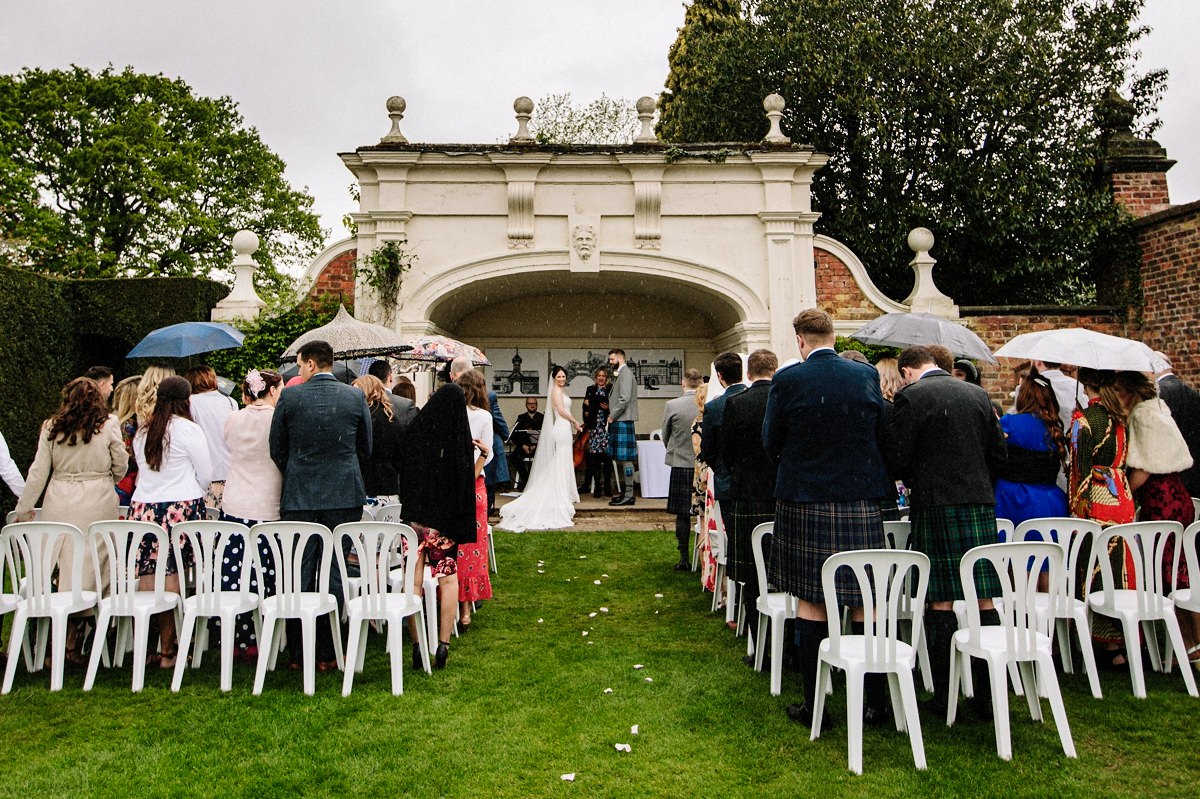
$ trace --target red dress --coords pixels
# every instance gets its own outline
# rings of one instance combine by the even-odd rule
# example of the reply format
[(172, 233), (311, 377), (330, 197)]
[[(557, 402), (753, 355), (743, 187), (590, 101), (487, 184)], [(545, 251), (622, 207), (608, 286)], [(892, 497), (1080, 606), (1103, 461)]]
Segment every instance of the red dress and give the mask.
[(493, 595), (490, 580), (488, 550), (487, 496), (484, 476), (480, 474), (476, 479), (475, 486), (476, 508), (476, 542), (472, 544), (460, 544), (458, 548), (457, 565), (459, 585), (459, 600), (465, 602), (491, 599)]

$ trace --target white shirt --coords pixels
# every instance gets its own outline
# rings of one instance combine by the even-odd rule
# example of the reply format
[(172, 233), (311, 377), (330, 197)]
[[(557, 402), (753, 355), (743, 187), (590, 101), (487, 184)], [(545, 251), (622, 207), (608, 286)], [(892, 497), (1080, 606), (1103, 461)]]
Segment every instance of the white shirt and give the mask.
[(227, 479), (230, 466), (230, 450), (225, 441), (223, 434), (226, 421), (237, 409), (236, 403), (230, 398), (214, 390), (191, 395), (189, 399), (190, 409), (193, 421), (200, 426), (208, 443), (210, 459), (212, 466), (212, 480), (223, 481)]
[(7, 443), (2, 434), (0, 434), (0, 476), (19, 500), (24, 490), (25, 482), (16, 463), (11, 456)]
[(147, 503), (188, 501), (203, 497), (205, 489), (212, 480), (212, 469), (207, 438), (198, 424), (175, 415), (168, 424), (168, 442), (160, 470), (153, 471), (146, 461), (145, 451), (147, 427), (140, 428), (134, 438), (134, 452), (139, 468), (137, 483), (132, 500)]
[[(470, 406), (467, 407), (469, 425), (473, 439), (483, 442), (488, 449), (488, 453), (485, 459), (485, 464), (490, 463), (495, 454), (492, 445), (494, 441), (493, 418), (490, 411)], [(477, 459), (480, 450), (476, 449), (475, 459)]]

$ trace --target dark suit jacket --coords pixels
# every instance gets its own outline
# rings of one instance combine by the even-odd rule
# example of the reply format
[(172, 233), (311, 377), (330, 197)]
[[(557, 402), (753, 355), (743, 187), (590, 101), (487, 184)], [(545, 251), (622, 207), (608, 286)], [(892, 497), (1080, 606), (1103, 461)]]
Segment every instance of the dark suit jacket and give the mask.
[(915, 509), (964, 504), (994, 504), (992, 477), (994, 470), (1006, 460), (1006, 446), (1003, 434), (986, 391), (979, 387), (957, 379), (942, 370), (935, 370), (896, 393), (892, 415), (890, 458), (896, 474), (910, 491), (910, 504)]
[(372, 443), (371, 457), (367, 462), (363, 475), (366, 494), (370, 496), (391, 495), (399, 495), (399, 476), (402, 465), (402, 439), (403, 431), (398, 413), (393, 409), (393, 418), (389, 420), (384, 409), (380, 406), (371, 411)]
[(371, 419), (363, 392), (338, 381), (330, 373), (318, 373), (305, 383), (285, 389), (281, 394), (273, 416), (270, 437), (270, 456), (283, 475), (281, 511), (342, 509), (362, 505), (365, 500), (365, 488), (362, 473), (372, 451)]
[[(777, 465), (767, 454), (763, 446), (762, 430), (771, 380), (758, 380), (744, 391), (730, 397), (724, 406), (719, 435), (719, 458), (730, 477), (729, 499), (738, 500), (774, 501)], [(707, 435), (707, 411), (706, 407), (705, 431)]]
[(1200, 496), (1200, 394), (1175, 375), (1171, 373), (1158, 381), (1159, 394), (1167, 406), (1186, 442), (1193, 459), (1193, 466), (1180, 474), (1192, 497)]
[(699, 458), (712, 469), (714, 480), (714, 497), (717, 501), (731, 499), (732, 478), (721, 456), (721, 441), (720, 437), (726, 403), (728, 399), (745, 391), (747, 387), (741, 382), (728, 387), (722, 395), (705, 404), (701, 440), (701, 449)]
[(813, 351), (805, 361), (776, 374), (768, 397), (762, 434), (765, 450), (778, 464), (775, 498), (793, 503), (837, 502), (876, 499), (886, 496), (888, 483), (882, 444), (886, 435), (886, 413), (877, 371), (869, 365), (840, 358), (831, 348)]
[(491, 461), (484, 467), (485, 485), (493, 485), (511, 480), (507, 459), (504, 455), (504, 443), (509, 439), (509, 429), (500, 408), (496, 392), (489, 391), (490, 410), (493, 420), (493, 434), (492, 451), (494, 455)]
[(399, 422), (402, 431), (408, 427), (412, 420), (417, 414), (419, 410), (413, 401), (405, 397), (388, 392), (390, 398), (392, 402), (395, 417)]

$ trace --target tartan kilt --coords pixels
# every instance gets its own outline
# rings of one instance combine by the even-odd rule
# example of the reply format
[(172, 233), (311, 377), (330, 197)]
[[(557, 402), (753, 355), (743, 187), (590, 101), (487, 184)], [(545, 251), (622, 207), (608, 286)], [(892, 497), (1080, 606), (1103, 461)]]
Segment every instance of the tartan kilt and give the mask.
[[(960, 561), (965, 553), (974, 547), (998, 542), (994, 506), (978, 504), (965, 504), (921, 509), (915, 508), (911, 510), (911, 548), (927, 555), (931, 562), (927, 601), (947, 601), (965, 599), (959, 571)], [(976, 568), (975, 581), (978, 598), (998, 597), (1001, 591), (998, 577), (991, 567), (981, 564)]]
[[(753, 557), (751, 538), (754, 529), (758, 524), (775, 521), (775, 500), (728, 500), (721, 502), (722, 516), (725, 524), (727, 536), (727, 567), (731, 578), (738, 582), (756, 585), (757, 578)], [(770, 563), (770, 540), (768, 537), (764, 551), (764, 562)]]
[(607, 453), (614, 461), (637, 461), (637, 445), (635, 423), (629, 419), (612, 423), (609, 427), (608, 448)]
[[(811, 503), (792, 503), (777, 499), (774, 520), (775, 525), (768, 571), (769, 582), (778, 589), (810, 602), (821, 604), (825, 601), (821, 579), (821, 570), (829, 556), (841, 552), (884, 547), (883, 527), (878, 500)], [(835, 587), (839, 606), (859, 607), (863, 605), (857, 580), (850, 569), (842, 569), (837, 573)]]
[(690, 515), (693, 504), (693, 485), (695, 477), (695, 469), (690, 467), (671, 467), (668, 495), (666, 506), (666, 512), (675, 515)]

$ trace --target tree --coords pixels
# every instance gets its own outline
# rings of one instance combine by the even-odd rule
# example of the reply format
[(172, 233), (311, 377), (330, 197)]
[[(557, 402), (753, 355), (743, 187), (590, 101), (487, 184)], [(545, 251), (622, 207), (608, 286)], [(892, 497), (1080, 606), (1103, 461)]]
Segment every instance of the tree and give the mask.
[(290, 288), (292, 280), (282, 269), (315, 255), (324, 238), (308, 193), (292, 189), (283, 177), (285, 163), (262, 142), (255, 128), (247, 128), (232, 99), (197, 97), (184, 81), (109, 68), (97, 73), (75, 66), (69, 70), (24, 70), (18, 74), (0, 76), (0, 241), (0, 262), (46, 273), (82, 277), (160, 276), (183, 275), (229, 278), (231, 236), (242, 227), (255, 231), (260, 240), (256, 281), (263, 292), (272, 296)]
[(530, 132), (539, 142), (563, 144), (627, 144), (633, 141), (641, 129), (634, 104), (623, 98), (610, 98), (604, 95), (582, 107), (574, 104), (570, 93), (547, 95), (537, 102), (529, 126)]
[(1125, 86), (1142, 120), (1139, 132), (1147, 136), (1157, 124), (1152, 115), (1165, 84), (1165, 72), (1135, 75), (1136, 45), (1148, 29), (1132, 26), (1145, 0), (979, 0), (973, 3), (899, 0), (762, 0), (744, 3), (737, 19), (680, 31), (675, 50), (686, 44), (689, 63), (709, 66), (703, 71), (672, 71), (660, 129), (691, 141), (760, 140), (767, 127), (760, 113), (744, 116), (742, 109), (759, 110), (763, 96), (775, 90), (789, 100), (783, 124), (793, 141), (809, 143), (832, 156), (813, 184), (815, 208), (823, 214), (817, 229), (845, 242), (860, 255), (881, 287), (892, 296), (903, 296), (912, 285), (905, 240), (908, 229), (922, 224), (936, 231), (939, 285), (962, 304), (1047, 303), (1090, 299), (1099, 245), (1122, 226), (1122, 214), (1094, 174), (1102, 152), (1096, 108), (1109, 88)]

